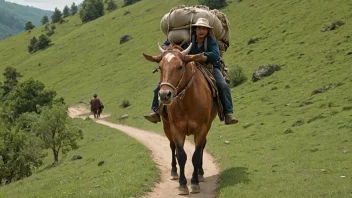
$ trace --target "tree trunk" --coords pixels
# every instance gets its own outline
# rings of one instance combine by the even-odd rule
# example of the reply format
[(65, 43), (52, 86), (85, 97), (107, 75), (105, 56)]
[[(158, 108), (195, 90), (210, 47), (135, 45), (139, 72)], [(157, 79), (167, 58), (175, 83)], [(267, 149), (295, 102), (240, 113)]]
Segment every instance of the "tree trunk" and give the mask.
[(53, 151), (55, 163), (59, 162), (58, 161), (59, 152), (54, 149), (53, 150)]

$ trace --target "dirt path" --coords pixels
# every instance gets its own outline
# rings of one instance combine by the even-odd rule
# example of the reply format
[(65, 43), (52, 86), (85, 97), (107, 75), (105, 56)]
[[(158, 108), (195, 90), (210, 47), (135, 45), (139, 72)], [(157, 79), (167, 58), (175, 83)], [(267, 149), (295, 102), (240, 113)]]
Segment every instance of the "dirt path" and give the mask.
[[(117, 129), (134, 138), (148, 148), (152, 153), (152, 158), (161, 172), (160, 181), (156, 183), (151, 192), (142, 197), (149, 198), (161, 198), (184, 197), (188, 197), (211, 198), (216, 197), (216, 189), (218, 185), (219, 177), (219, 169), (215, 162), (214, 158), (206, 151), (204, 153), (204, 162), (205, 182), (200, 183), (201, 193), (195, 194), (190, 194), (186, 196), (181, 196), (177, 195), (178, 180), (170, 180), (171, 164), (171, 152), (168, 139), (164, 136), (154, 133), (127, 126), (112, 123), (104, 120), (108, 115), (101, 115), (100, 119), (93, 119), (98, 123)], [(190, 189), (190, 181), (193, 170), (193, 166), (191, 161), (194, 150), (194, 145), (187, 140), (184, 146), (188, 158), (185, 171), (188, 182), (188, 186)], [(88, 116), (90, 112), (82, 104), (69, 108), (69, 113), (71, 117), (79, 117), (84, 118)]]

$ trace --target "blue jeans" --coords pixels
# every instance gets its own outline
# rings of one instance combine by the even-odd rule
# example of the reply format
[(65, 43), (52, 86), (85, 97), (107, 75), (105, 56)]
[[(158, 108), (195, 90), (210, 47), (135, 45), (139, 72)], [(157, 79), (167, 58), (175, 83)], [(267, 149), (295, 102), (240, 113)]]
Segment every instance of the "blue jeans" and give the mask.
[[(226, 114), (229, 113), (233, 113), (233, 106), (231, 93), (229, 85), (226, 83), (225, 79), (222, 74), (219, 68), (215, 67), (214, 67), (213, 71), (213, 75), (216, 81), (216, 85), (219, 92), (220, 99), (224, 109), (224, 113)], [(156, 86), (154, 90), (154, 95), (151, 109), (155, 112), (159, 106), (158, 95), (158, 93), (160, 89), (160, 81)]]

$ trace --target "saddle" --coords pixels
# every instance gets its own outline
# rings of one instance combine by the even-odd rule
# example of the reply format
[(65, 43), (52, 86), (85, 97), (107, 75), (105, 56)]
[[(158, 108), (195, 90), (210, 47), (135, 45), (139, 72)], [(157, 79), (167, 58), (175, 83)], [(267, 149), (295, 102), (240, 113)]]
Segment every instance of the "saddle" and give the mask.
[(212, 74), (213, 72), (213, 65), (210, 63), (206, 65), (202, 63), (198, 62), (195, 62), (200, 71), (202, 72), (208, 83), (212, 93), (213, 98), (215, 101), (218, 107), (218, 114), (220, 121), (224, 121), (225, 115), (224, 116), (223, 106), (221, 102), (219, 93), (217, 88), (215, 79)]

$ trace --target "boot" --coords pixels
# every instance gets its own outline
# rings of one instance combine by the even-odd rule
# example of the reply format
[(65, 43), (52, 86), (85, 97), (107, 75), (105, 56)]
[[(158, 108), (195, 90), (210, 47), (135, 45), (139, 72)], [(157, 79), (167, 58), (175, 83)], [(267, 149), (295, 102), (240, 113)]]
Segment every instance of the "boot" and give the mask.
[(143, 116), (149, 121), (156, 124), (157, 122), (161, 122), (160, 115), (155, 112), (153, 112), (148, 115)]
[(228, 125), (234, 124), (238, 123), (238, 119), (234, 118), (232, 113), (229, 113), (225, 115), (225, 124)]

